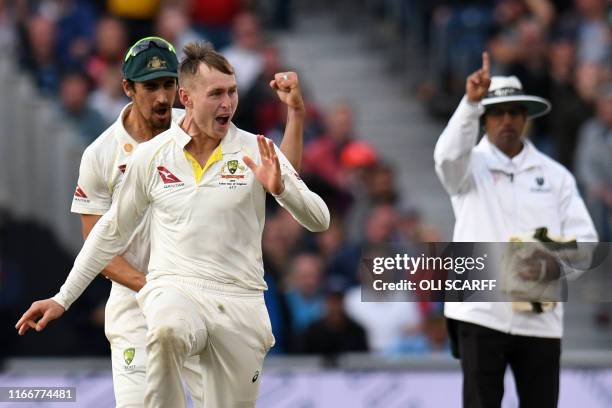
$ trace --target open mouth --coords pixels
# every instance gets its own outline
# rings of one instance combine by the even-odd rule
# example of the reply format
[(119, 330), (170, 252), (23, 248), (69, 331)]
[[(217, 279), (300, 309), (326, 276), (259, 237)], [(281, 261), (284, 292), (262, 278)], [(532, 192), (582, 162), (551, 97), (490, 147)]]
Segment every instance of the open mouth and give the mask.
[(167, 108), (158, 108), (153, 111), (156, 115), (162, 116), (166, 116), (169, 112), (169, 108), (165, 107)]
[(226, 126), (228, 123), (230, 119), (230, 116), (228, 115), (220, 115), (215, 118), (215, 121), (219, 124), (223, 126)]

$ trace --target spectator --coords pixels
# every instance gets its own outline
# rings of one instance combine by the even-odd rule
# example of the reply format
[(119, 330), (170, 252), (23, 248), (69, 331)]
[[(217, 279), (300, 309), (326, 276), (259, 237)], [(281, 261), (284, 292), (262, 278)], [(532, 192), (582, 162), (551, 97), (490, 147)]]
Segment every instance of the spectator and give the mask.
[(288, 281), (286, 293), (287, 302), (292, 316), (294, 333), (298, 334), (314, 321), (322, 317), (324, 305), (324, 300), (321, 290), (321, 286), (323, 279), (323, 263), (321, 257), (315, 254), (302, 253), (295, 256), (289, 271)]
[(345, 238), (343, 228), (343, 220), (338, 216), (332, 214), (330, 225), (327, 231), (315, 235), (316, 245), (319, 253), (324, 259), (325, 263), (329, 262), (335, 253), (340, 249)]
[[(343, 279), (350, 288), (345, 294), (344, 303), (348, 316), (365, 328), (370, 348), (377, 352), (386, 352), (391, 351), (403, 336), (417, 328), (420, 323), (420, 313), (415, 303), (411, 303), (409, 298), (400, 292), (377, 292), (367, 296), (366, 293), (372, 293), (372, 273), (362, 266), (365, 259), (370, 259), (376, 256), (386, 256), (399, 248), (390, 246), (399, 242), (396, 227), (398, 216), (394, 207), (388, 204), (382, 204), (373, 208), (368, 219), (365, 239), (359, 242), (348, 244), (340, 250), (328, 267), (328, 276), (338, 279)], [(354, 286), (359, 282), (362, 286)]]
[(579, 64), (589, 62), (593, 62), (601, 64), (609, 61), (611, 54), (609, 23), (607, 19), (608, 5), (606, 0), (574, 0), (575, 9), (567, 12), (560, 20), (559, 25), (562, 29), (572, 32), (574, 36), (577, 46), (577, 59)]
[(427, 353), (449, 351), (449, 346), (445, 319), (442, 312), (438, 310), (433, 310), (426, 314), (420, 328), (413, 333), (402, 337), (396, 346), (391, 349), (391, 353), (423, 354)]
[[(515, 62), (508, 67), (507, 74), (516, 76), (520, 78), (525, 92), (536, 95), (540, 95), (545, 98), (549, 99), (550, 80), (549, 71), (547, 63), (548, 45), (545, 27), (535, 19), (524, 19), (518, 25), (518, 37), (517, 46), (520, 51), (518, 57)], [(552, 153), (552, 143), (548, 134), (547, 121), (535, 121), (530, 130), (530, 140), (541, 150), (548, 154)]]
[(542, 119), (547, 121), (547, 126), (551, 135), (554, 135), (553, 142), (554, 156), (566, 167), (572, 170), (576, 137), (579, 127), (589, 116), (591, 112), (590, 106), (578, 96), (574, 83), (576, 66), (575, 61), (575, 42), (565, 33), (558, 32), (549, 49), (550, 88), (549, 93), (551, 102), (555, 107), (548, 116)]
[(119, 19), (127, 27), (128, 31), (125, 41), (131, 45), (144, 37), (153, 35), (152, 29), (154, 26), (154, 19), (158, 12), (161, 0), (136, 0), (129, 1), (121, 0), (106, 0), (107, 11), (113, 16)]
[(100, 87), (93, 91), (90, 98), (91, 107), (103, 117), (108, 125), (114, 122), (123, 108), (129, 101), (123, 91), (121, 79), (122, 79), (121, 70), (120, 66), (111, 65), (106, 67), (102, 76)]
[(57, 30), (58, 59), (64, 68), (74, 69), (84, 64), (87, 58), (92, 51), (94, 39), (96, 22), (97, 17), (92, 7), (89, 3), (78, 0), (62, 0), (56, 2), (58, 15), (56, 20)]
[[(417, 304), (402, 291), (383, 291), (374, 293), (372, 271), (362, 267), (359, 272), (361, 286), (354, 286), (346, 291), (344, 301), (344, 305), (347, 315), (364, 328), (366, 332), (369, 345), (372, 351), (385, 354), (397, 352), (397, 347), (403, 339), (418, 332), (421, 322), (421, 316)], [(363, 259), (371, 259), (375, 256), (391, 256), (392, 251), (388, 251), (384, 248), (369, 249), (363, 252)]]
[[(366, 144), (359, 149), (359, 155), (365, 156), (360, 167), (345, 167), (349, 182), (348, 186), (355, 202), (347, 213), (347, 236), (350, 241), (355, 241), (364, 236), (366, 220), (372, 209), (378, 205), (388, 204), (395, 205), (399, 197), (395, 185), (395, 176), (393, 170), (389, 165), (382, 163), (377, 163), (373, 148)], [(347, 162), (347, 153), (354, 153), (355, 146), (366, 142), (351, 142), (342, 152), (343, 165)]]
[(57, 91), (57, 87), (59, 82), (60, 72), (56, 59), (56, 28), (52, 21), (44, 17), (37, 15), (30, 19), (27, 26), (28, 32), (28, 45), (29, 53), (25, 55), (25, 66), (31, 73), (40, 91), (46, 95), (54, 95)]
[[(494, 29), (488, 44), (495, 63), (501, 64), (500, 70), (504, 71), (506, 67), (511, 66), (520, 62), (528, 63), (528, 54), (533, 52), (540, 53), (541, 49), (543, 33), (546, 33), (553, 21), (555, 10), (553, 4), (548, 0), (501, 0), (496, 3), (493, 13)], [(535, 38), (537, 41), (533, 50), (524, 46), (529, 37)]]
[(120, 66), (123, 62), (124, 55), (127, 50), (127, 33), (124, 24), (119, 20), (115, 18), (106, 16), (100, 19), (96, 27), (96, 32), (95, 49), (94, 53), (89, 59), (87, 63), (87, 73), (97, 86), (101, 85), (104, 74), (109, 66)]
[(275, 73), (286, 71), (285, 67), (283, 67), (278, 48), (271, 45), (267, 45), (262, 47), (260, 55), (263, 61), (262, 71), (254, 81), (250, 89), (246, 92), (242, 93), (241, 98), (242, 105), (238, 110), (234, 119), (236, 124), (246, 129), (252, 129), (265, 135), (276, 143), (280, 143), (282, 139), (284, 130), (284, 123), (286, 123), (286, 110), (283, 105), (274, 94), (269, 87), (270, 78), (274, 77)]
[(325, 288), (325, 310), (321, 319), (315, 321), (308, 327), (300, 338), (299, 352), (307, 354), (321, 354), (330, 357), (349, 352), (368, 352), (368, 346), (366, 332), (359, 324), (348, 316), (344, 307), (344, 298), (345, 284), (342, 279), (328, 279)]
[(397, 212), (393, 206), (388, 204), (381, 204), (376, 206), (368, 213), (365, 234), (359, 241), (347, 243), (340, 248), (336, 254), (332, 257), (327, 270), (329, 275), (340, 275), (345, 279), (348, 285), (352, 286), (358, 283), (358, 272), (360, 259), (365, 251), (372, 247), (378, 247), (390, 242), (397, 242), (397, 238), (399, 237), (397, 229), (398, 216)]
[(89, 81), (85, 74), (81, 72), (76, 71), (65, 74), (62, 79), (60, 85), (60, 89), (61, 111), (76, 127), (84, 143), (91, 143), (106, 127), (106, 122), (102, 116), (90, 107), (88, 100), (89, 94)]
[(213, 43), (216, 49), (222, 49), (228, 46), (231, 42), (231, 34), (230, 34), (232, 23), (242, 8), (243, 0), (208, 0), (204, 1), (198, 0), (189, 0), (188, 5), (193, 24), (199, 32)]
[(600, 88), (597, 100), (597, 114), (581, 127), (577, 151), (576, 166), (578, 177), (584, 187), (589, 207), (602, 241), (606, 242), (612, 240), (612, 81)]
[(178, 60), (181, 61), (184, 55), (183, 48), (187, 43), (192, 42), (203, 41), (204, 37), (191, 28), (188, 16), (183, 6), (175, 3), (170, 3), (162, 6), (157, 16), (156, 23), (156, 30), (157, 35), (169, 41), (176, 48)]
[(293, 349), (293, 327), (292, 318), (284, 291), (285, 272), (288, 268), (290, 257), (294, 250), (297, 243), (296, 233), (291, 232), (295, 229), (287, 226), (291, 224), (284, 219), (283, 210), (277, 210), (276, 214), (268, 215), (262, 239), (262, 250), (265, 274), (264, 278), (268, 286), (268, 290), (264, 292), (265, 301), (269, 312), (273, 333), (277, 343), (272, 350), (273, 353), (288, 352)]
[(438, 231), (434, 226), (430, 225), (424, 221), (418, 209), (412, 205), (408, 204), (398, 210), (399, 218), (397, 228), (402, 240), (406, 245), (431, 242), (440, 242), (441, 237)]
[(260, 24), (256, 15), (250, 12), (243, 12), (235, 17), (232, 26), (232, 42), (230, 46), (221, 51), (235, 69), (236, 73), (236, 79), (240, 96), (245, 95), (249, 93), (256, 80), (263, 71), (264, 61), (261, 51), (263, 43)]
[(303, 168), (305, 173), (316, 175), (332, 186), (342, 189), (346, 188), (345, 182), (346, 178), (340, 159), (343, 149), (354, 139), (354, 114), (352, 106), (346, 102), (338, 102), (329, 110), (329, 114), (326, 117), (326, 132), (318, 138), (305, 147), (303, 161)]

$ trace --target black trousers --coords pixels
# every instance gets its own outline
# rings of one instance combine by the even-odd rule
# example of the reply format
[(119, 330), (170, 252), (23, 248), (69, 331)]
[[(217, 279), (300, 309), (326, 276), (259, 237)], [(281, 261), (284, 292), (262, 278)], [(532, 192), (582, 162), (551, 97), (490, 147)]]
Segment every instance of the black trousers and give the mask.
[(463, 374), (463, 408), (500, 408), (504, 390), (504, 376), (508, 365), (513, 372), (521, 408), (556, 408), (558, 403), (561, 339), (511, 335), (481, 326), (465, 322), (457, 321), (457, 338)]

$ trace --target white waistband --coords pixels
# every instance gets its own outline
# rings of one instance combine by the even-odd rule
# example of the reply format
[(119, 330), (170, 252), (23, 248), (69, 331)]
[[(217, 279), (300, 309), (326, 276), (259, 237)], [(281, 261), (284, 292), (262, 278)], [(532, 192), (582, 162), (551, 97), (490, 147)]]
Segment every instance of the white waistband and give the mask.
[(255, 297), (259, 297), (263, 296), (263, 291), (258, 289), (249, 289), (238, 286), (234, 284), (228, 284), (192, 277), (184, 277), (165, 275), (154, 277), (151, 276), (150, 282), (161, 280), (177, 284), (184, 284), (201, 289), (224, 294), (228, 294), (236, 296)]

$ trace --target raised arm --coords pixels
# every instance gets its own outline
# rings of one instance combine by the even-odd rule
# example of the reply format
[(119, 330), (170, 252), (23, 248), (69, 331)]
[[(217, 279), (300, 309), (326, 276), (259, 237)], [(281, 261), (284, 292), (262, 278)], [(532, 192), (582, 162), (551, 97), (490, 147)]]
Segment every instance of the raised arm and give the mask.
[(434, 153), (436, 172), (446, 190), (452, 195), (457, 194), (460, 190), (467, 177), (469, 171), (471, 152), (476, 143), (478, 135), (479, 119), (483, 111), (480, 101), (486, 96), (490, 83), (490, 66), (488, 53), (483, 51), (483, 61), (482, 68), (471, 74), (466, 80), (466, 93), (437, 142)]
[(295, 169), (300, 170), (303, 146), (303, 133), (305, 114), (305, 108), (302, 96), (298, 75), (294, 72), (275, 73), (274, 79), (270, 81), (270, 87), (275, 90), (279, 98), (287, 107), (287, 121), (283, 138), (280, 148), (283, 153)]

